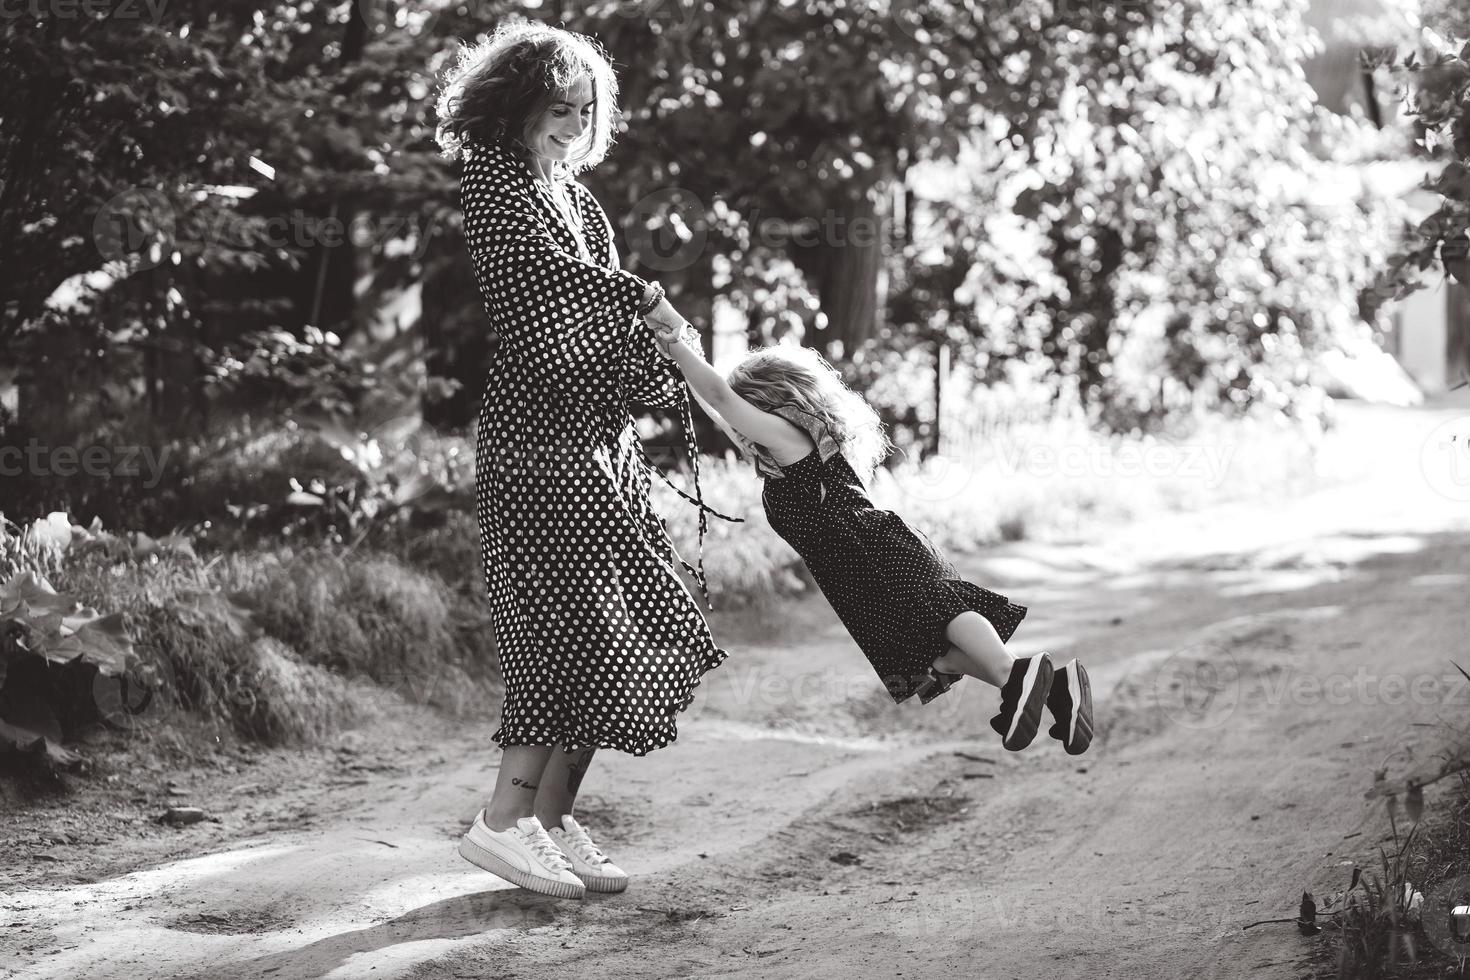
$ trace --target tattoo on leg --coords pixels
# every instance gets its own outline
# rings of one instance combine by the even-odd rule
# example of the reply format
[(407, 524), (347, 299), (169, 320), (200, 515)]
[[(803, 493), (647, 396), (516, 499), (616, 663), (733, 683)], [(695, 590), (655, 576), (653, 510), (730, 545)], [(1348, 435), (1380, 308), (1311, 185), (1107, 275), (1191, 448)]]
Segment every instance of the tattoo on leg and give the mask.
[(589, 748), (581, 751), (572, 756), (569, 762), (567, 781), (567, 793), (574, 797), (578, 791), (582, 780), (589, 766), (594, 753), (593, 749)]
[(513, 777), (512, 782), (513, 785), (536, 791), (537, 786), (528, 780), (524, 780), (520, 778)]

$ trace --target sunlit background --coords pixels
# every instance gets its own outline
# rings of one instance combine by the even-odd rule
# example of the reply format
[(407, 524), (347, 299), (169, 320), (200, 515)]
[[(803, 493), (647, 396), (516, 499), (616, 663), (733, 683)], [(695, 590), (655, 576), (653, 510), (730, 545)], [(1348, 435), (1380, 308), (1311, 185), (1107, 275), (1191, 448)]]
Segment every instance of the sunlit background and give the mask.
[[(461, 233), (457, 171), (434, 143), (434, 96), (458, 49), (513, 13), (595, 36), (619, 73), (623, 127), (605, 162), (581, 176), (611, 218), (623, 267), (661, 283), (723, 369), (755, 345), (817, 347), (880, 412), (898, 449), (874, 478), (873, 495), (957, 553), (994, 554), (996, 574), (1030, 575), (1046, 561), (1099, 573), (1111, 559), (1088, 543), (1167, 515), (1199, 515), (1198, 537), (1138, 545), (1159, 568), (1117, 586), (1151, 590), (1181, 558), (1257, 528), (1255, 563), (1213, 566), (1220, 595), (1239, 599), (1323, 588), (1359, 564), (1449, 553), (1431, 529), (1470, 504), (1470, 14), (1453, 0), (891, 0), (634, 0), (525, 3), (376, 0), (328, 3), (24, 0), (0, 13), (0, 755), (51, 772), (83, 772), (99, 759), (190, 759), (226, 743), (308, 751), (406, 704), (456, 723), (494, 718), (501, 690), (473, 514), (475, 417), (495, 343)], [(792, 608), (814, 616), (811, 578), (765, 522), (754, 468), (696, 411), (704, 498), (747, 523), (713, 525), (704, 544), (717, 627), (760, 650)], [(707, 716), (740, 737), (862, 740), (900, 730), (860, 676), (856, 688), (760, 712), (716, 682)], [(1317, 550), (1272, 544), (1274, 510), (1313, 493), (1335, 502)], [(682, 487), (692, 478), (677, 412), (648, 411), (638, 421), (652, 458)], [(696, 513), (657, 480), (653, 498), (683, 554), (696, 548)], [(1382, 540), (1353, 537), (1395, 501), (1421, 523)], [(1464, 575), (1436, 565), (1413, 574), (1463, 606)], [(1038, 616), (1032, 641), (1080, 642), (1081, 626)], [(423, 902), (432, 875), (391, 892), (394, 910)], [(353, 915), (334, 907), (316, 934), (334, 936)], [(33, 854), (19, 836), (0, 841), (21, 862)], [(435, 845), (398, 855), (403, 874)], [(1144, 651), (1161, 663), (1172, 638)]]

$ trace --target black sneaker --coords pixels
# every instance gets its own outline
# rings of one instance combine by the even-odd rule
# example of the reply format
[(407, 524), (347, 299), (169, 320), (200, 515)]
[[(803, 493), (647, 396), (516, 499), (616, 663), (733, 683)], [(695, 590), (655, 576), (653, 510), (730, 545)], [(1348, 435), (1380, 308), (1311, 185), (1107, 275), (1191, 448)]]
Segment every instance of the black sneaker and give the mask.
[(1050, 735), (1063, 743), (1066, 753), (1076, 755), (1085, 752), (1093, 737), (1092, 709), (1089, 680), (1085, 668), (1074, 658), (1055, 671), (1053, 682), (1047, 700), (1047, 706), (1055, 720), (1049, 731)]
[(1001, 689), (1001, 711), (990, 720), (991, 727), (1002, 736), (1004, 748), (1011, 751), (1019, 751), (1029, 745), (1037, 733), (1043, 707), (1047, 702), (1054, 669), (1048, 654), (1044, 652), (1032, 657), (1016, 659), (1008, 680)]

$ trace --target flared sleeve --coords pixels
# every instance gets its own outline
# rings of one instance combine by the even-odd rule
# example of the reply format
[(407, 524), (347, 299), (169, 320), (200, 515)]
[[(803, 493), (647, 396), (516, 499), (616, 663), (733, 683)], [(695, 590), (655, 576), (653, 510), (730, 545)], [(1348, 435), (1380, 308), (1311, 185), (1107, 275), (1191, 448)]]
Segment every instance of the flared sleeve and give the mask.
[[(670, 358), (663, 357), (657, 350), (653, 330), (645, 324), (633, 332), (630, 343), (625, 349), (620, 372), (627, 400), (651, 408), (679, 408), (687, 396), (683, 376)], [(581, 200), (583, 212), (600, 224), (607, 245), (605, 265), (610, 269), (619, 269), (621, 264), (616, 247), (613, 227), (606, 213), (590, 190), (573, 181), (570, 186)]]
[(652, 351), (652, 333), (636, 314), (647, 283), (635, 274), (585, 261), (561, 248), (535, 207), (528, 181), (497, 179), (484, 150), (478, 150), (467, 157), (460, 185), (465, 234), (487, 313), (504, 344), (521, 359), (538, 367), (539, 376), (552, 388), (566, 395), (608, 397), (616, 393), (630, 352)]
[(660, 354), (655, 347), (655, 339), (651, 330), (636, 331), (629, 347), (623, 369), (623, 377), (628, 400), (652, 408), (679, 408), (686, 405), (688, 397), (684, 378), (674, 362)]

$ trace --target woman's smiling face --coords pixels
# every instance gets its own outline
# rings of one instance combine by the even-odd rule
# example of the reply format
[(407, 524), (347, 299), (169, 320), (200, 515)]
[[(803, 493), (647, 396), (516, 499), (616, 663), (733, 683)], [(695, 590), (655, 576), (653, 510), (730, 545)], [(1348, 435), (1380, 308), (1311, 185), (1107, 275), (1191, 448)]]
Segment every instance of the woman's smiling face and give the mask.
[(528, 147), (539, 156), (550, 161), (566, 161), (570, 156), (575, 142), (583, 137), (591, 126), (594, 107), (594, 95), (590, 77), (584, 74), (543, 113), (538, 121), (529, 128), (525, 142)]

